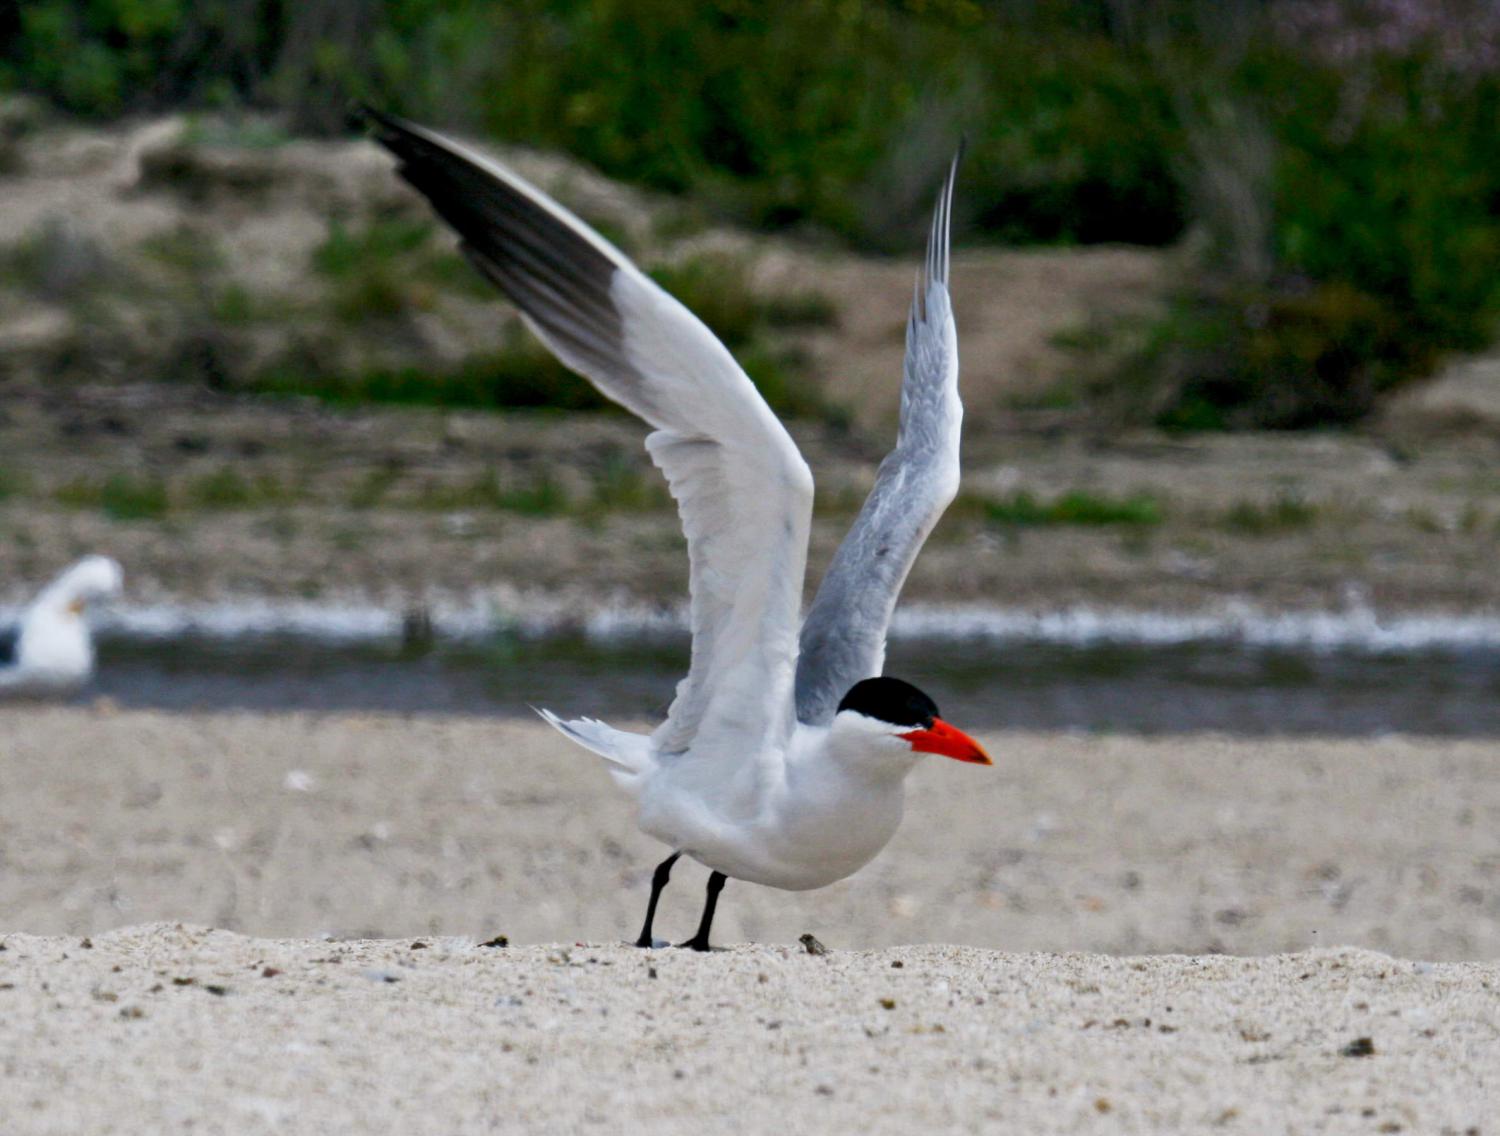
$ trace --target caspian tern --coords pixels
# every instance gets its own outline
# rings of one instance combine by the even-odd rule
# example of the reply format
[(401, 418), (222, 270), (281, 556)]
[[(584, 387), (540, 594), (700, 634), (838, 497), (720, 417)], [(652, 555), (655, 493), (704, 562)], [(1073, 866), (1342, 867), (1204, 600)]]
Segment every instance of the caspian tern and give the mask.
[(83, 614), (89, 602), (118, 596), (123, 588), (123, 570), (112, 558), (92, 554), (79, 560), (48, 584), (23, 614), (14, 650), (14, 661), (0, 668), (0, 696), (55, 697), (68, 694), (81, 687), (93, 672), (95, 656), (91, 633)]
[(942, 720), (933, 701), (907, 682), (881, 675), (891, 610), (919, 549), (958, 489), (960, 420), (956, 332), (948, 290), (950, 213), (958, 154), (940, 191), (909, 317), (898, 439), (803, 621), (800, 617), (813, 494), (812, 474), (790, 437), (730, 354), (703, 323), (581, 220), (497, 162), (427, 128), (375, 111), (364, 112), (376, 139), (399, 159), (398, 171), (458, 234), (466, 257), (514, 302), (530, 326), (561, 361), (654, 428), (644, 442), (678, 505), (690, 557), (691, 664), (663, 723), (649, 735), (622, 731), (595, 720), (541, 715), (571, 740), (603, 758), (616, 782), (637, 801), (639, 828), (674, 849), (655, 871), (640, 946), (651, 946), (656, 905), (676, 860), (684, 854), (711, 869), (699, 931), (684, 946), (707, 951), (716, 902), (727, 877), (794, 891), (822, 887), (852, 874), (885, 847), (902, 818), (904, 780), (923, 753), (988, 765), (991, 760), (977, 741)]

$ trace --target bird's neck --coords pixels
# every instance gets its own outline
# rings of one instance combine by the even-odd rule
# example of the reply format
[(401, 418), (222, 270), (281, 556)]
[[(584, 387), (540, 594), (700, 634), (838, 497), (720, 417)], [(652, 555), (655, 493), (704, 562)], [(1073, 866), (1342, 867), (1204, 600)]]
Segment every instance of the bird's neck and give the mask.
[(828, 732), (825, 752), (830, 766), (840, 770), (850, 777), (876, 783), (901, 783), (915, 767), (921, 757), (904, 743), (892, 744), (892, 740), (857, 729), (841, 729), (837, 721)]

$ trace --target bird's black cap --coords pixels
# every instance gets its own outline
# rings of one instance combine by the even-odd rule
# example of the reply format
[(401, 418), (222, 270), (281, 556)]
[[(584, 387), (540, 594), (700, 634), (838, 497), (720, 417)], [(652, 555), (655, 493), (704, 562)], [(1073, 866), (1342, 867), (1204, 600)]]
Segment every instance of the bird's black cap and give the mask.
[(845, 696), (838, 706), (837, 711), (851, 710), (869, 717), (895, 725), (916, 728), (930, 728), (934, 720), (939, 717), (939, 711), (932, 699), (910, 684), (898, 679), (883, 676), (859, 681)]

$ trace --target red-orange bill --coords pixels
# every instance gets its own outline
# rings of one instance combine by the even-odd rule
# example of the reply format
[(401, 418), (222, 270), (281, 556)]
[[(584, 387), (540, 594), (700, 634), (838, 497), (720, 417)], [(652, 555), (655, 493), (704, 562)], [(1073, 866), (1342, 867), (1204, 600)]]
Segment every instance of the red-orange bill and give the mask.
[(934, 718), (930, 727), (905, 733), (900, 736), (909, 742), (915, 751), (940, 755), (965, 762), (992, 766), (992, 760), (982, 747), (970, 736), (939, 718)]

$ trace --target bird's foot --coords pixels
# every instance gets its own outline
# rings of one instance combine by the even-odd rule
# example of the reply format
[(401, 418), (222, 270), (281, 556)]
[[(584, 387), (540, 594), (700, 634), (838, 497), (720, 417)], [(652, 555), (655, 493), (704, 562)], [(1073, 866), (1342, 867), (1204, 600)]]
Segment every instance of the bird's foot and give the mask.
[(710, 945), (706, 936), (701, 935), (677, 944), (676, 947), (680, 949), (690, 949), (702, 952), (708, 952), (713, 949)]
[(660, 949), (669, 947), (673, 945), (667, 940), (655, 938), (642, 937), (630, 944), (638, 948), (645, 949)]

